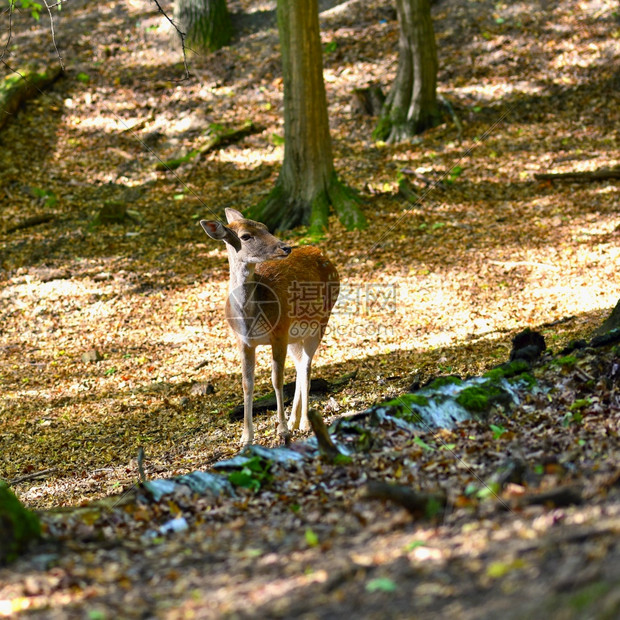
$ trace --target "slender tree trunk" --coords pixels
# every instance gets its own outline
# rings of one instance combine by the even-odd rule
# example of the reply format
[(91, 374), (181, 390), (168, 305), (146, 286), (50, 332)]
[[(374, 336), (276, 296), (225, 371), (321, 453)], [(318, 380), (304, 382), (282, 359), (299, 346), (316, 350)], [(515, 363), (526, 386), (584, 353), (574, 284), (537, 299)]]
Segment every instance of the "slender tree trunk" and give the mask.
[(174, 17), (181, 31), (185, 33), (188, 47), (209, 51), (214, 51), (228, 44), (232, 35), (232, 25), (225, 0), (176, 0), (174, 10)]
[(355, 194), (338, 180), (334, 167), (322, 66), (322, 55), (319, 29), (317, 0), (278, 0), (277, 9), (282, 61), (284, 96), (284, 126), (285, 140), (283, 164), (275, 188), (267, 198), (247, 213), (248, 217), (260, 220), (272, 229), (281, 230), (309, 224), (313, 230), (321, 230), (327, 227), (330, 204), (348, 229), (365, 226), (365, 219), (358, 206)]
[(439, 123), (439, 114), (436, 95), (437, 66), (438, 66), (434, 31), (431, 17), (429, 0), (396, 0), (400, 28), (399, 51), (399, 62), (396, 77), (384, 106), (383, 112), (374, 136), (392, 143), (410, 138)]

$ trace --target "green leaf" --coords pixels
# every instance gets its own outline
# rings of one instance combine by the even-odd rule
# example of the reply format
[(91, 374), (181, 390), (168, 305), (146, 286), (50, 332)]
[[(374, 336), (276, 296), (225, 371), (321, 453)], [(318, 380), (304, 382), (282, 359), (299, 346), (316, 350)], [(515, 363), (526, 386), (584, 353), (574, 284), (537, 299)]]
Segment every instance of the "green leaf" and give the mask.
[(464, 494), (466, 497), (470, 497), (478, 493), (478, 487), (476, 483), (470, 482), (466, 487), (464, 491)]
[(449, 172), (447, 176), (446, 183), (451, 184), (453, 184), (456, 179), (461, 175), (463, 171), (462, 167), (457, 165), (452, 168)]
[(499, 439), (504, 433), (508, 432), (506, 428), (500, 425), (498, 425), (490, 424), (490, 429), (492, 430), (493, 434), (493, 439)]
[(476, 495), (478, 499), (484, 500), (490, 497), (494, 497), (500, 492), (500, 487), (499, 483), (495, 482), (489, 482), (491, 483), (486, 483), (483, 487), (479, 489)]
[(285, 141), (284, 137), (281, 136), (275, 133), (271, 133), (271, 142), (276, 146), (280, 146), (284, 145)]
[(247, 473), (244, 467), (244, 470), (230, 473), (228, 477), (229, 480), (233, 485), (258, 491), (260, 488), (260, 482), (252, 477), (251, 473)]
[(405, 548), (405, 552), (409, 552), (417, 548), (427, 546), (425, 542), (420, 540), (414, 540), (406, 545)]
[(397, 585), (392, 579), (385, 577), (381, 577), (370, 580), (365, 587), (366, 591), (371, 592), (381, 591), (382, 592), (393, 592), (397, 590)]
[(456, 446), (456, 444), (454, 443), (447, 443), (440, 446), (440, 449), (451, 451), (455, 450)]
[(591, 400), (588, 398), (584, 398), (586, 399), (578, 399), (573, 402), (569, 408), (572, 411), (579, 410), (583, 409), (587, 407), (591, 404)]
[(317, 547), (319, 544), (319, 539), (316, 533), (310, 528), (306, 528), (305, 533), (305, 540), (309, 547)]
[(257, 455), (248, 460), (243, 466), (240, 471), (235, 471), (228, 475), (228, 479), (233, 485), (250, 489), (256, 492), (263, 486), (272, 480), (271, 468), (272, 462)]
[(430, 451), (434, 451), (436, 449), (425, 442), (419, 437), (414, 437), (413, 442), (415, 444), (425, 449)]
[(487, 567), (486, 574), (492, 578), (499, 578), (504, 576), (514, 570), (525, 568), (525, 562), (521, 559), (516, 559), (510, 562), (500, 562), (502, 561), (493, 562)]
[(84, 72), (80, 72), (76, 77), (77, 80), (82, 83), (86, 84), (90, 82), (90, 76)]

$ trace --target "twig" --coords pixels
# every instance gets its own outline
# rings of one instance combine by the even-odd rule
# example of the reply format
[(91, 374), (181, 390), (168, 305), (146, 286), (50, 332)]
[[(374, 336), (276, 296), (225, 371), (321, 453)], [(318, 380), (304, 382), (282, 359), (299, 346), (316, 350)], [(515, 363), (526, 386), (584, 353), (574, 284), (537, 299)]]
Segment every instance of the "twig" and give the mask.
[(57, 45), (55, 33), (54, 18), (51, 10), (52, 6), (56, 6), (60, 5), (60, 3), (50, 6), (46, 0), (44, 0), (44, 3), (48, 12), (50, 20), (50, 29), (52, 40), (59, 62), (61, 68), (64, 73), (65, 69), (64, 63)]
[(9, 481), (9, 485), (13, 485), (29, 480), (31, 480), (42, 477), (50, 473), (55, 472), (57, 468), (50, 468), (37, 472), (20, 476)]
[(316, 410), (312, 409), (308, 411), (308, 417), (313, 431), (317, 439), (319, 450), (322, 455), (330, 461), (334, 461), (339, 457), (343, 456), (332, 440), (320, 414)]
[(8, 50), (12, 39), (12, 20), (14, 7), (13, 3), (9, 2), (8, 13), (9, 13), (8, 32), (8, 38), (3, 50), (0, 56), (0, 61), (4, 62), (4, 57)]
[(208, 365), (209, 364), (209, 360), (205, 359), (197, 365), (195, 366), (193, 370), (196, 371)]
[(158, 0), (152, 0), (157, 7), (159, 12), (165, 17), (174, 28), (179, 36), (181, 42), (185, 75), (183, 79), (190, 79), (190, 74), (187, 59), (185, 39), (186, 39), (186, 33), (182, 32), (171, 17), (167, 14), (161, 6)]

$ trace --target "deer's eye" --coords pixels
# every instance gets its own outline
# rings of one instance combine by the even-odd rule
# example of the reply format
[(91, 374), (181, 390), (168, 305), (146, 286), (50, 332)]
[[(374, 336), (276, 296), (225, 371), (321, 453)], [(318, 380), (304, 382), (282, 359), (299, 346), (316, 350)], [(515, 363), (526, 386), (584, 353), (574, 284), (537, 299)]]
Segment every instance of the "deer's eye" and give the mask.
[(244, 241), (248, 241), (253, 238), (252, 235), (246, 233), (246, 234), (241, 235), (240, 239)]

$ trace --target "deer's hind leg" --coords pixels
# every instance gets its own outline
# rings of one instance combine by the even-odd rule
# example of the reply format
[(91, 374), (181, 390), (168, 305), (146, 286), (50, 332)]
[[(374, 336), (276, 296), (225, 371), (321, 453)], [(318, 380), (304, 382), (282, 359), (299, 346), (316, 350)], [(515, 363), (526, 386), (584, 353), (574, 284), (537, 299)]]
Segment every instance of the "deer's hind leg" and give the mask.
[[(295, 394), (292, 411), (289, 420), (289, 428), (292, 430), (299, 428), (302, 430), (306, 430), (310, 429), (310, 424), (308, 418), (308, 407), (312, 359), (320, 343), (322, 334), (318, 333), (307, 336), (301, 343), (297, 343), (289, 346), (296, 367), (296, 379)], [(291, 350), (295, 346), (295, 351)]]

